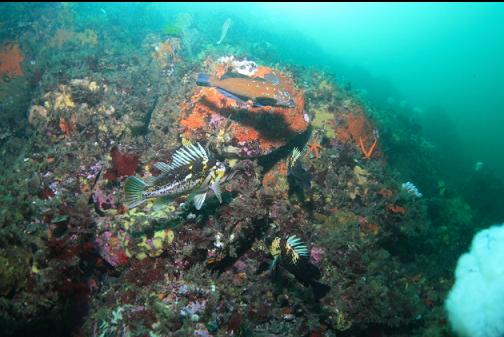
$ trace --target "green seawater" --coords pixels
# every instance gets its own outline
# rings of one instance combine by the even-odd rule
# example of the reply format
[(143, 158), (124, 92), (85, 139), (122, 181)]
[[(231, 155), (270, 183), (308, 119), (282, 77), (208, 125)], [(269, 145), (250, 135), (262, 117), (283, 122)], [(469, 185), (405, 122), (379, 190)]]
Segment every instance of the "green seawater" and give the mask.
[(504, 71), (504, 6), (498, 3), (430, 4), (405, 3), (401, 4), (332, 4), (322, 3), (294, 4), (249, 4), (193, 6), (188, 8), (204, 11), (216, 11), (227, 10), (248, 25), (268, 35), (267, 40), (279, 45), (282, 58), (304, 65), (318, 67), (334, 73), (351, 83), (353, 89), (359, 91), (375, 105), (401, 110), (418, 120), (426, 136), (441, 152), (445, 173), (463, 176), (480, 160), (502, 179), (504, 175), (504, 156), (500, 155), (504, 142), (502, 134), (504, 127), (504, 97), (503, 93)]

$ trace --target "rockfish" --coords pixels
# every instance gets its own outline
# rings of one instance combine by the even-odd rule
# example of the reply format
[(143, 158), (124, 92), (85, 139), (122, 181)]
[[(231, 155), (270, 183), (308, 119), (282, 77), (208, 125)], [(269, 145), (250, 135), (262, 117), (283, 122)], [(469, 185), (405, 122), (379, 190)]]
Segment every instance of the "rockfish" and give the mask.
[(297, 280), (305, 286), (311, 286), (314, 293), (315, 297), (319, 299), (326, 295), (330, 288), (330, 286), (319, 282), (322, 274), (318, 267), (310, 262), (310, 253), (307, 246), (298, 238), (294, 235), (284, 239), (277, 236), (272, 242), (270, 248), (270, 252), (274, 258), (270, 269), (272, 278), (276, 277), (279, 267), (282, 267), (294, 275)]
[(243, 103), (251, 99), (255, 106), (276, 106), (295, 107), (294, 103), (290, 95), (280, 84), (278, 77), (273, 74), (267, 74), (265, 79), (247, 77), (242, 75), (231, 73), (227, 73), (219, 79), (214, 78), (204, 74), (200, 74), (196, 83), (201, 86), (214, 87), (222, 94)]
[(157, 198), (156, 203), (161, 204), (166, 202), (171, 198), (186, 194), (193, 193), (193, 199), (196, 210), (200, 210), (204, 202), (209, 191), (212, 190), (220, 202), (222, 202), (220, 184), (226, 180), (226, 167), (223, 163), (216, 160), (210, 159), (205, 149), (198, 143), (195, 145), (191, 144), (180, 148), (173, 154), (171, 164), (160, 162), (155, 163), (154, 167), (161, 171), (161, 175), (143, 180), (137, 177), (133, 176), (128, 177), (124, 187), (126, 200), (130, 209), (144, 204), (148, 199)]

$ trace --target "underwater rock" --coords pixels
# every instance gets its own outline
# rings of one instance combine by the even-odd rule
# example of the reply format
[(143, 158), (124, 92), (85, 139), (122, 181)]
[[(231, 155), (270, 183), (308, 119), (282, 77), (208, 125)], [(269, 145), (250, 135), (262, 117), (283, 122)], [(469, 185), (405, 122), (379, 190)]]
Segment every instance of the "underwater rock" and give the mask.
[(371, 176), (369, 172), (361, 167), (357, 165), (353, 169), (353, 179), (347, 182), (347, 193), (349, 197), (353, 200), (357, 198), (357, 196), (363, 196), (367, 195), (369, 189), (370, 177)]
[[(150, 20), (153, 10), (142, 11), (140, 25), (109, 6), (97, 11), (96, 20), (88, 23), (80, 8), (85, 4), (50, 5), (48, 16), (41, 23), (26, 17), (30, 30), (23, 32), (4, 23), (25, 55), (13, 57), (13, 70), (0, 80), (0, 114), (13, 121), (0, 129), (1, 154), (6, 164), (0, 177), (0, 323), (2, 335), (73, 336), (256, 336), (399, 336), (448, 335), (440, 301), (450, 283), (446, 266), (474, 227), (473, 212), (464, 201), (449, 201), (441, 194), (431, 223), (423, 203), (433, 203), (428, 192), (421, 200), (399, 189), (398, 173), (389, 157), (404, 162), (415, 155), (417, 161), (429, 164), (427, 152), (418, 152), (423, 139), (391, 111), (372, 108), (333, 75), (285, 61), (290, 50), (279, 51), (277, 41), (265, 35), (248, 36), (240, 25), (233, 28), (233, 45), (226, 36), (219, 46), (215, 45), (224, 16), (210, 27), (203, 16), (182, 15), (162, 32), (162, 21)], [(237, 173), (222, 186), (222, 204), (209, 197), (207, 207), (195, 211), (185, 194), (156, 210), (150, 200), (144, 208), (128, 209), (123, 203), (121, 180), (129, 174), (158, 175), (154, 161), (170, 159), (176, 147), (199, 141)], [(265, 96), (247, 95), (235, 99), (213, 87), (196, 87), (194, 82), (199, 71), (222, 80), (241, 78), (254, 83), (283, 86), (294, 104), (280, 107), (279, 100), (256, 107)], [(277, 279), (272, 279), (269, 240), (282, 237), (305, 261), (301, 264), (281, 262)], [(316, 279), (332, 289), (316, 302), (309, 286)], [(299, 148), (299, 161), (286, 160), (293, 147)], [(293, 236), (302, 237), (310, 256)], [(74, 308), (74, 319), (60, 319)], [(41, 324), (60, 331), (40, 331)], [(426, 190), (425, 180), (411, 175)], [(399, 155), (400, 144), (411, 156)], [(55, 7), (63, 11), (54, 22)], [(418, 331), (431, 323), (433, 331)], [(158, 16), (163, 21), (176, 13)], [(21, 111), (27, 116), (18, 124)], [(25, 125), (34, 131), (23, 133)], [(4, 324), (4, 316), (13, 322)]]
[(287, 195), (289, 187), (288, 182), (288, 167), (285, 161), (280, 161), (273, 166), (262, 178), (262, 187), (271, 189), (274, 193), (280, 197)]
[(98, 38), (97, 34), (94, 30), (88, 29), (83, 30), (85, 31), (76, 34), (76, 40), (82, 45), (94, 45), (98, 44)]
[(11, 295), (25, 286), (27, 281), (27, 276), (30, 269), (29, 260), (29, 256), (27, 252), (21, 248), (14, 246), (3, 251), (0, 255), (0, 296), (6, 296)]
[(71, 93), (71, 89), (68, 85), (60, 84), (56, 90), (47, 93), (43, 96), (44, 102), (44, 106), (46, 109), (54, 111), (54, 115), (57, 116), (59, 115), (59, 112), (69, 110), (75, 108), (75, 103), (72, 98)]
[(99, 248), (100, 256), (112, 266), (115, 267), (121, 266), (127, 264), (128, 260), (128, 257), (123, 246), (126, 246), (129, 239), (126, 235), (119, 235), (115, 236), (112, 232), (106, 231), (96, 238), (96, 242)]
[(54, 35), (49, 41), (48, 45), (52, 48), (60, 48), (66, 43), (70, 41), (75, 38), (75, 33), (72, 31), (67, 30), (63, 29), (58, 29)]
[(159, 230), (155, 232), (151, 238), (148, 238), (144, 235), (139, 238), (140, 240), (132, 251), (137, 259), (141, 260), (147, 257), (157, 257), (161, 255), (172, 243), (174, 239), (174, 231), (167, 229), (165, 230)]
[(100, 101), (102, 97), (103, 91), (103, 87), (96, 82), (88, 79), (73, 79), (70, 83), (72, 90), (72, 97), (75, 103), (85, 103), (91, 106), (96, 106)]
[(29, 113), (28, 120), (29, 124), (35, 127), (42, 124), (47, 122), (48, 117), (48, 113), (46, 108), (42, 106), (38, 105), (34, 105), (30, 108)]
[(154, 51), (152, 56), (158, 63), (161, 68), (164, 69), (180, 61), (181, 60), (178, 54), (180, 53), (181, 47), (181, 39), (177, 37), (171, 37), (160, 43), (154, 47)]
[[(278, 106), (253, 106), (229, 97), (212, 87), (196, 88), (189, 102), (185, 103), (182, 107), (180, 122), (183, 138), (193, 141), (209, 141), (216, 149), (221, 154), (228, 157), (251, 158), (266, 155), (286, 144), (293, 138), (307, 130), (309, 123), (304, 114), (304, 100), (303, 91), (295, 87), (292, 78), (271, 68), (259, 66), (249, 78), (263, 80), (272, 75), (279, 79), (279, 83), (290, 96), (294, 103), (294, 107)], [(230, 70), (226, 64), (218, 64), (212, 74), (219, 78)]]
[(24, 59), (24, 56), (19, 48), (19, 44), (15, 43), (9, 43), (0, 48), (0, 83), (10, 81), (14, 77), (24, 76), (21, 66)]
[(94, 30), (88, 29), (77, 33), (71, 30), (62, 29), (58, 29), (53, 37), (49, 41), (48, 45), (52, 48), (56, 48), (61, 49), (66, 43), (72, 43), (77, 44), (81, 46), (85, 45), (89, 45), (93, 46), (98, 44), (98, 38), (97, 34)]
[[(246, 59), (242, 60), (238, 60), (232, 55), (228, 56), (224, 56), (218, 59), (219, 64), (222, 66), (219, 68), (228, 72), (231, 72), (239, 74), (250, 77), (254, 75), (257, 70), (257, 66), (256, 62), (247, 60)], [(222, 76), (224, 74), (218, 74), (218, 76)]]
[(72, 132), (73, 133), (75, 126), (75, 122), (74, 124), (73, 120), (69, 120), (63, 117), (60, 117), (59, 123), (58, 125), (60, 129), (60, 130), (66, 137), (71, 136)]

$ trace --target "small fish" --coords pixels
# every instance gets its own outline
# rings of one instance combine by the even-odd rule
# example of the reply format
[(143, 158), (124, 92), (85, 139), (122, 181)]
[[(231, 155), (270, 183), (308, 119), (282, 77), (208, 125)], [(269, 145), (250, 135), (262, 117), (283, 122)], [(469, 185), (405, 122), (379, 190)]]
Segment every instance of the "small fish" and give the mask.
[(311, 188), (311, 180), (312, 178), (310, 172), (305, 169), (299, 159), (304, 151), (300, 151), (298, 148), (294, 148), (291, 155), (287, 160), (287, 166), (288, 170), (287, 174), (287, 178), (289, 185), (294, 191), (298, 191), (303, 200), (305, 192), (310, 192)]
[(279, 237), (275, 237), (270, 247), (270, 252), (274, 259), (270, 271), (275, 278), (277, 269), (281, 266), (294, 275), (298, 281), (307, 287), (311, 286), (316, 298), (322, 298), (330, 290), (330, 286), (317, 282), (321, 277), (321, 273), (318, 267), (312, 264), (309, 259), (310, 254), (308, 248), (297, 236), (293, 235), (285, 239)]
[(238, 74), (231, 73), (227, 73), (219, 79), (211, 77), (204, 74), (200, 74), (196, 83), (201, 86), (214, 87), (221, 93), (226, 96), (243, 103), (251, 99), (255, 106), (277, 106), (294, 107), (295, 105), (290, 95), (280, 84), (278, 77), (273, 74), (266, 75), (265, 79), (255, 78), (255, 79)]
[(177, 150), (173, 155), (171, 164), (160, 162), (155, 163), (154, 167), (161, 171), (161, 175), (143, 180), (137, 177), (133, 176), (128, 177), (124, 187), (126, 200), (130, 209), (144, 204), (148, 199), (157, 198), (154, 206), (162, 205), (167, 202), (171, 198), (181, 195), (192, 193), (195, 209), (200, 210), (204, 202), (209, 191), (213, 192), (221, 203), (222, 201), (220, 186), (229, 176), (226, 176), (226, 166), (221, 162), (209, 158), (205, 149), (198, 142), (196, 145), (190, 144), (185, 145)]
[(221, 34), (219, 39), (217, 42), (218, 45), (222, 43), (222, 42), (226, 36), (229, 29), (231, 25), (232, 21), (229, 17), (228, 19), (226, 19), (221, 29)]

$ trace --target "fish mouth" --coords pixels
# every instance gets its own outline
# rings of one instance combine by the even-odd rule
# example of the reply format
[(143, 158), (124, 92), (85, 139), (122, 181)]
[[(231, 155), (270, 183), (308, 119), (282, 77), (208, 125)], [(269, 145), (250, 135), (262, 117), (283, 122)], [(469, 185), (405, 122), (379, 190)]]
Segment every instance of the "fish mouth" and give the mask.
[(295, 108), (296, 105), (295, 104), (293, 100), (291, 99), (288, 100), (280, 102), (277, 103), (278, 106), (281, 106), (291, 108)]

